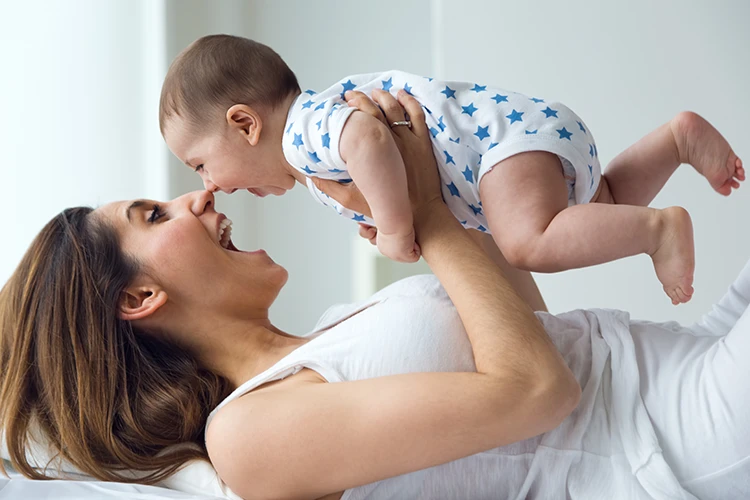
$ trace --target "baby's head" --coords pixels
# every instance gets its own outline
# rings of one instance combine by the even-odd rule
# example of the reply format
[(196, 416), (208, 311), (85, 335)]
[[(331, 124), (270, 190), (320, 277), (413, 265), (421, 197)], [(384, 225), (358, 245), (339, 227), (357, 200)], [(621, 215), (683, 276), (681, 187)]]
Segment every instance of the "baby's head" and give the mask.
[(170, 66), (162, 87), (159, 117), (161, 131), (171, 151), (183, 162), (199, 174), (207, 190), (230, 192), (239, 189), (250, 189), (256, 194), (282, 194), (294, 185), (294, 179), (285, 166), (279, 129), (283, 128), (289, 104), (301, 92), (296, 76), (276, 52), (267, 46), (245, 38), (226, 35), (212, 35), (198, 39), (177, 56)]

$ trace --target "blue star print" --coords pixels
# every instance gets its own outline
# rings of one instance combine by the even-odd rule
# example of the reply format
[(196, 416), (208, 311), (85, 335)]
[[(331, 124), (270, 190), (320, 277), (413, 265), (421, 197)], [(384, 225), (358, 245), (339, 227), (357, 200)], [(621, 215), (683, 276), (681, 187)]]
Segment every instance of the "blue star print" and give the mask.
[(302, 108), (305, 109), (309, 108), (315, 103), (311, 100), (306, 101), (308, 102), (303, 103)]
[(438, 126), (442, 132), (443, 131), (444, 131), (446, 127), (444, 123), (443, 122), (443, 116), (440, 116), (438, 122)]
[(355, 214), (353, 218), (354, 221), (361, 222), (365, 222), (365, 219), (364, 215), (356, 214)]
[(455, 96), (455, 90), (451, 89), (450, 87), (446, 85), (445, 89), (440, 93), (442, 93), (446, 95), (446, 99), (452, 98), (456, 99)]
[(522, 116), (525, 112), (519, 112), (516, 110), (514, 108), (511, 114), (505, 116), (510, 120), (510, 124), (512, 124), (515, 122), (521, 122), (523, 121)]
[(330, 149), (330, 137), (329, 133), (326, 133), (322, 135), (321, 134), (322, 146)]
[(590, 149), (589, 153), (591, 157), (594, 157), (594, 152), (593, 145), (589, 144)]
[(478, 93), (481, 92), (486, 91), (486, 86), (480, 86), (477, 84), (475, 84), (473, 88), (472, 88), (468, 90), (474, 91)]
[(346, 82), (341, 84), (343, 88), (342, 92), (341, 93), (341, 98), (343, 99), (347, 91), (353, 90), (356, 88), (356, 84), (352, 83), (350, 79)]
[(492, 99), (496, 101), (497, 105), (498, 104), (501, 102), (508, 102), (507, 96), (505, 95), (496, 94)]
[(538, 130), (539, 129), (537, 129), (532, 131), (526, 130), (525, 133), (526, 135), (530, 135), (537, 134)]
[(468, 165), (467, 165), (465, 170), (462, 172), (467, 182), (474, 183), (473, 178), (473, 172)]
[(312, 174), (316, 172), (316, 171), (313, 170), (309, 168), (310, 167), (306, 165), (302, 170), (304, 171), (308, 174)]
[(316, 123), (317, 127), (317, 130), (320, 130), (322, 124), (322, 120), (321, 120)]
[(315, 95), (316, 92), (312, 90), (309, 89), (304, 92), (310, 95)]
[(490, 136), (488, 132), (489, 126), (484, 127), (478, 126), (476, 131), (473, 135), (477, 136), (479, 139), (481, 141)]
[(455, 163), (452, 156), (445, 150), (443, 151), (446, 157), (446, 164), (448, 164), (453, 163), (455, 166)]
[(488, 148), (488, 151), (498, 145), (500, 143), (492, 142), (491, 142)]
[(299, 146), (303, 145), (302, 135), (300, 134), (296, 134), (295, 132), (294, 137), (293, 145), (297, 147), (298, 150), (299, 148)]
[(404, 90), (407, 94), (412, 95), (413, 95), (411, 91), (412, 91), (412, 87), (409, 86), (407, 81), (404, 86)]
[(546, 115), (546, 118), (553, 117), (558, 118), (557, 114), (557, 110), (553, 110), (548, 105), (547, 108), (540, 111)]
[(485, 232), (488, 230), (485, 227), (480, 224), (477, 228), (477, 230), (482, 231), (480, 232)]
[(389, 92), (393, 85), (392, 81), (392, 77), (387, 80), (385, 80), (381, 81), (382, 85), (382, 90)]
[(310, 159), (316, 163), (318, 163), (321, 161), (318, 157), (317, 153), (315, 152), (308, 152), (308, 157), (309, 155)]
[(440, 132), (441, 131), (439, 131), (433, 127), (429, 127), (431, 128), (429, 129), (434, 139)]
[(559, 139), (566, 139), (570, 141), (571, 141), (570, 137), (572, 136), (572, 132), (567, 131), (565, 127), (561, 128), (563, 129), (556, 129), (559, 135)]
[(471, 208), (474, 213), (474, 215), (482, 214), (482, 208), (478, 207), (476, 207), (472, 204), (468, 204), (469, 208)]
[(450, 141), (455, 143), (458, 144), (460, 143), (460, 137), (458, 137), (455, 139), (449, 137), (449, 139)]
[(474, 107), (473, 102), (466, 106), (462, 106), (463, 111), (462, 114), (467, 114), (471, 117), (475, 111), (479, 108)]
[(328, 171), (332, 173), (340, 173), (345, 171), (343, 170), (342, 170), (334, 168), (335, 169), (329, 169)]
[(286, 131), (286, 134), (288, 134), (291, 130), (294, 122), (293, 122), (291, 123), (290, 123)]
[(579, 127), (582, 132), (586, 133), (586, 131), (583, 125), (580, 121), (577, 121), (577, 123)]
[(450, 184), (446, 184), (447, 188), (448, 186), (449, 191), (452, 196), (460, 197), (460, 195), (458, 189), (455, 184), (456, 183), (451, 182)]
[(533, 101), (533, 102), (538, 103), (544, 102), (544, 100), (542, 99), (535, 98), (531, 98), (529, 99)]
[(324, 101), (319, 104), (319, 105), (314, 108), (315, 111), (321, 109), (323, 109), (325, 106), (325, 101)]

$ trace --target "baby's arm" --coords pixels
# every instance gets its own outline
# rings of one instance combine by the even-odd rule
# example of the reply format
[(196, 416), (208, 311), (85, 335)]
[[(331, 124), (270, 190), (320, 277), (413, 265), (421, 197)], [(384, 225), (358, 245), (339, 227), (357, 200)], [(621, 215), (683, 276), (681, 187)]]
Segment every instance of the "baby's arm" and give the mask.
[(415, 262), (420, 256), (419, 249), (414, 240), (413, 223), (404, 164), (397, 147), (387, 127), (377, 119), (363, 112), (355, 111), (348, 119), (343, 129), (340, 141), (340, 155), (345, 162), (352, 179), (359, 188), (370, 206), (378, 231), (377, 245), (380, 251), (389, 258), (403, 262)]

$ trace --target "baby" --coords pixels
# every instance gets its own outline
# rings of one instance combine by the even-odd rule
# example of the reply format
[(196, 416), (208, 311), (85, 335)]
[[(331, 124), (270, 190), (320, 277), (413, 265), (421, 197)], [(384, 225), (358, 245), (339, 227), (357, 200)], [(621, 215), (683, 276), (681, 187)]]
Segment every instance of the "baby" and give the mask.
[[(659, 280), (674, 304), (688, 301), (693, 293), (694, 252), (691, 219), (679, 206), (660, 210), (646, 207), (681, 163), (691, 163), (720, 194), (727, 195), (746, 177), (742, 163), (719, 132), (700, 116), (685, 111), (614, 158), (602, 176), (597, 147), (586, 123), (561, 103), (472, 83), (446, 82), (397, 71), (351, 76), (318, 93), (311, 90), (301, 92), (295, 74), (271, 48), (257, 42), (236, 36), (214, 35), (196, 40), (173, 61), (163, 85), (160, 104), (160, 128), (171, 151), (200, 175), (207, 190), (231, 193), (243, 188), (258, 196), (285, 194), (298, 181), (305, 184), (314, 198), (354, 221), (377, 227), (377, 246), (383, 254), (397, 261), (414, 262), (420, 255), (414, 236), (403, 161), (389, 131), (378, 119), (345, 105), (345, 93), (350, 90), (395, 92), (400, 88), (417, 99), (424, 108), (441, 179), (445, 202), (464, 227), (490, 233), (511, 265), (538, 272), (553, 272), (598, 264), (643, 252), (651, 256)], [(347, 209), (318, 189), (311, 177), (356, 183), (371, 208), (372, 218)], [(411, 126), (408, 116), (390, 126)]]

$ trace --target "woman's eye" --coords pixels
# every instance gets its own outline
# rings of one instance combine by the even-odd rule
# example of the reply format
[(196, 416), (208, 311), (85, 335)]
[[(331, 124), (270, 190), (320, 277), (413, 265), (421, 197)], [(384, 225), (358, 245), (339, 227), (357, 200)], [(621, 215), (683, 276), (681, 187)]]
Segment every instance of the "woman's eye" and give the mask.
[(149, 224), (150, 223), (154, 223), (166, 214), (162, 212), (161, 208), (158, 204), (154, 204), (150, 215), (148, 219)]

